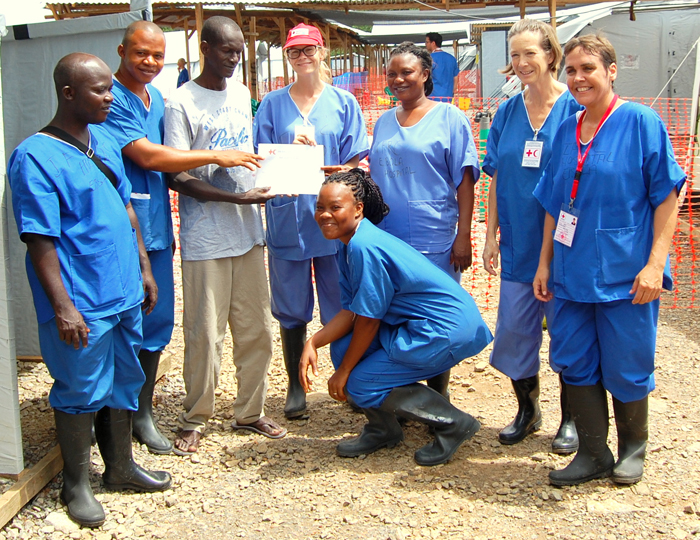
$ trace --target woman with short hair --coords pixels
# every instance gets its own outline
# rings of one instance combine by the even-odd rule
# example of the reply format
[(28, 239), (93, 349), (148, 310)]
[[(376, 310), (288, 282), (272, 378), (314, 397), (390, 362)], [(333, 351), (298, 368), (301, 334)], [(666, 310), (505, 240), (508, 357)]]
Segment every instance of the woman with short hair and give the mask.
[[(588, 35), (572, 39), (565, 47), (566, 84), (577, 102), (586, 108), (563, 122), (552, 145), (552, 157), (534, 194), (547, 212), (540, 261), (533, 285), (536, 298), (546, 302), (556, 296), (554, 320), (551, 325), (551, 362), (562, 374), (580, 441), (578, 454), (565, 469), (549, 472), (550, 482), (555, 485), (573, 485), (609, 475), (619, 484), (632, 484), (642, 479), (648, 432), (648, 395), (654, 388), (654, 361), (660, 293), (672, 287), (668, 253), (676, 223), (678, 195), (687, 177), (675, 159), (668, 133), (659, 116), (650, 108), (618, 98), (613, 87), (617, 74), (615, 50), (607, 39), (598, 35)], [(611, 392), (618, 437), (618, 461), (607, 446), (609, 417), (606, 391)], [(554, 290), (549, 289), (550, 274), (553, 278)]]

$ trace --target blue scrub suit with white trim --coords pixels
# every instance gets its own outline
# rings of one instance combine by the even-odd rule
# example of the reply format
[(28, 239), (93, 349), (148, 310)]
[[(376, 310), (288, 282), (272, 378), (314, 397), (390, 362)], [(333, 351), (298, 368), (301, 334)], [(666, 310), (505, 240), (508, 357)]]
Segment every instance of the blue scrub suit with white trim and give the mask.
[[(363, 218), (348, 245), (341, 244), (339, 251), (340, 282), (343, 308), (361, 316), (382, 320), (377, 335), (362, 359), (353, 369), (348, 379), (346, 391), (360, 408), (377, 408), (394, 388), (410, 384), (441, 374), (466, 358), (476, 355), (492, 341), (492, 336), (470, 295), (458, 284), (409, 245)], [(352, 338), (352, 332), (331, 344), (331, 357), (335, 367), (339, 367)]]
[[(687, 177), (677, 162), (664, 124), (653, 109), (628, 101), (616, 109), (604, 123), (594, 141), (583, 169), (574, 206), (580, 213), (572, 245), (568, 247), (555, 240), (552, 270), (556, 302), (554, 323), (551, 327), (551, 362), (561, 370), (565, 383), (575, 385), (590, 385), (600, 381), (613, 396), (624, 403), (644, 398), (654, 387), (654, 357), (659, 301), (638, 305), (630, 303), (634, 296), (630, 293), (635, 277), (647, 263), (652, 246), (654, 212), (674, 189), (680, 191)], [(576, 115), (564, 121), (553, 143), (552, 158), (533, 194), (546, 210), (557, 221), (563, 204), (569, 202), (577, 162)], [(668, 258), (663, 281), (664, 289), (671, 290), (672, 284)], [(582, 154), (588, 145), (582, 145)]]
[[(132, 185), (131, 203), (137, 216), (145, 247), (148, 252), (153, 274), (158, 286), (158, 303), (150, 314), (143, 317), (144, 350), (161, 352), (170, 341), (174, 325), (174, 290), (172, 245), (174, 240), (169, 193), (164, 174), (160, 172), (144, 170), (122, 153), (126, 174)], [(103, 125), (111, 134), (119, 147), (123, 148), (135, 141), (144, 138), (154, 144), (163, 144), (164, 102), (161, 92), (150, 84), (146, 85), (150, 98), (150, 106), (146, 107), (141, 99), (114, 78), (112, 93), (114, 97), (107, 120)]]
[(109, 135), (99, 126), (90, 126), (90, 147), (118, 177), (117, 189), (91, 160), (75, 147), (44, 134), (37, 134), (26, 139), (13, 153), (8, 164), (8, 176), (12, 190), (13, 208), (19, 234), (37, 234), (53, 239), (66, 291), (90, 330), (87, 348), (76, 349), (59, 339), (53, 309), (27, 254), (26, 267), (37, 315), (42, 356), (55, 382), (49, 397), (52, 407), (72, 414), (98, 411), (102, 406), (136, 410), (138, 395), (145, 378), (137, 357), (141, 344), (141, 307), (143, 291), (136, 236), (124, 207), (130, 200), (131, 186), (125, 175), (120, 152)]
[[(540, 128), (535, 131), (532, 126), (522, 93), (512, 97), (499, 107), (490, 129), (487, 144), (487, 152), (482, 165), (483, 171), (492, 178), (497, 171), (496, 195), (500, 237), (499, 246), (500, 252), (501, 280), (497, 321), (493, 348), (490, 358), (490, 364), (513, 380), (519, 380), (536, 375), (540, 369), (540, 349), (542, 342), (542, 321), (545, 315), (550, 326), (554, 317), (554, 302), (545, 303), (537, 300), (532, 293), (532, 284), (537, 269), (542, 241), (545, 212), (532, 193), (551, 157), (552, 141), (562, 121), (582, 108), (567, 90), (560, 95)], [(526, 141), (540, 141), (542, 145), (539, 167), (522, 167)]]
[(369, 157), (372, 177), (382, 191), (384, 200), (391, 211), (378, 226), (409, 244), (458, 281), (461, 276), (450, 263), (451, 249), (455, 239), (458, 219), (457, 189), (461, 183), (466, 168), (470, 166), (475, 183), (479, 177), (479, 162), (469, 120), (463, 112), (450, 104), (438, 103), (416, 124), (409, 127), (401, 127), (396, 116), (396, 109), (389, 110), (380, 117), (375, 126), (372, 146)]
[[(313, 318), (312, 264), (316, 281), (322, 323), (329, 321), (340, 309), (340, 297), (336, 257), (338, 241), (325, 240), (314, 218), (316, 195), (301, 195), (297, 197), (276, 197), (266, 203), (266, 239), (269, 260), (272, 314), (285, 329), (303, 326)], [(324, 162), (326, 166), (344, 164), (356, 156), (362, 159), (368, 154), (369, 145), (364, 119), (357, 100), (349, 92), (327, 85), (307, 116), (303, 116), (289, 93), (291, 85), (267, 94), (260, 104), (254, 120), (254, 132), (255, 148), (260, 143), (290, 144), (294, 141), (296, 126), (313, 125), (316, 144), (324, 146)]]

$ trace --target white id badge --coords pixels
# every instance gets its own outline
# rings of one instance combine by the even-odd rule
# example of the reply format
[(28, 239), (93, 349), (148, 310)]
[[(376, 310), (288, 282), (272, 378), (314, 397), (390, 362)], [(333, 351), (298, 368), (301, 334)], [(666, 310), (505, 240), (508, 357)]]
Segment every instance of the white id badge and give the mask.
[(560, 212), (554, 237), (556, 241), (571, 248), (580, 213), (576, 208), (569, 208), (569, 204), (563, 204)]
[(302, 135), (315, 142), (315, 126), (308, 124), (301, 124), (299, 125), (295, 125), (295, 138)]
[(525, 145), (521, 167), (540, 168), (541, 156), (544, 142), (535, 140), (525, 140)]

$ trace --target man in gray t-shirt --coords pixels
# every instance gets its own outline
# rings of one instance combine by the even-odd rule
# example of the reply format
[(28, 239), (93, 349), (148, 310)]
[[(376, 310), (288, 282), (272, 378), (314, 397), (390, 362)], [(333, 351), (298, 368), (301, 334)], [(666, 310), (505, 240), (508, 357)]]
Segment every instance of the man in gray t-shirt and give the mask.
[(245, 44), (239, 26), (225, 17), (211, 17), (202, 28), (202, 50), (205, 60), (203, 74), (176, 90), (165, 106), (165, 144), (180, 149), (236, 150), (241, 152), (242, 166), (230, 168), (209, 165), (171, 176), (170, 187), (180, 193), (180, 234), (182, 261), (185, 353), (183, 371), (187, 394), (183, 404), (186, 411), (180, 415), (181, 430), (175, 441), (175, 453), (182, 455), (195, 452), (202, 433), (214, 412), (215, 394), (227, 321), (231, 329), (235, 350), (234, 362), (237, 371), (238, 393), (234, 405), (234, 429), (248, 429), (271, 438), (282, 438), (287, 432), (263, 413), (267, 384), (267, 372), (272, 352), (268, 285), (265, 273), (263, 253), (264, 237), (259, 205), (272, 197), (264, 188), (254, 188), (253, 170), (257, 167), (260, 157), (253, 154), (250, 94), (245, 86), (230, 80)]

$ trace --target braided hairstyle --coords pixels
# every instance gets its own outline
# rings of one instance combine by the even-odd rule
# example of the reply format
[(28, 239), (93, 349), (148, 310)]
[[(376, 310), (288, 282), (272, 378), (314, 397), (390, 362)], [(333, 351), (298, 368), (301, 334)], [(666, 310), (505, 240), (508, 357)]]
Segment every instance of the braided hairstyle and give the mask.
[(413, 43), (406, 41), (400, 44), (390, 51), (390, 59), (395, 56), (407, 54), (411, 54), (417, 57), (421, 63), (421, 68), (428, 71), (428, 77), (424, 84), (424, 92), (427, 97), (433, 92), (432, 64), (433, 65), (431, 54), (426, 50), (428, 49), (418, 47)]
[(334, 183), (339, 183), (347, 186), (351, 189), (356, 203), (361, 201), (364, 205), (363, 214), (369, 221), (376, 225), (380, 223), (384, 217), (388, 214), (390, 209), (384, 202), (382, 194), (380, 189), (367, 173), (362, 168), (355, 168), (349, 171), (334, 173), (325, 179), (323, 185)]

